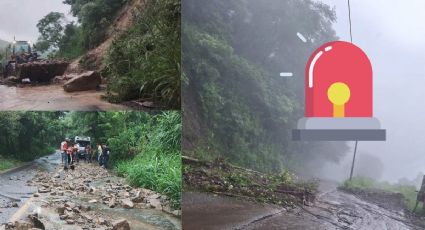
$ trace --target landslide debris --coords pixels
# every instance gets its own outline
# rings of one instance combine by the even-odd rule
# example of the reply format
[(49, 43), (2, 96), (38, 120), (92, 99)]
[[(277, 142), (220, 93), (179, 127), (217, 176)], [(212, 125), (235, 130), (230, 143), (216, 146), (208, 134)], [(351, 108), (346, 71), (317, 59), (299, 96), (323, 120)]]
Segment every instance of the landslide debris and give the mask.
[[(32, 195), (33, 199), (43, 204), (41, 208), (53, 210), (64, 226), (76, 226), (76, 229), (99, 229), (126, 230), (130, 229), (130, 225), (128, 221), (119, 217), (113, 218), (109, 216), (105, 216), (98, 211), (99, 205), (103, 208), (148, 209), (156, 209), (167, 213), (174, 216), (181, 216), (181, 211), (172, 209), (170, 199), (166, 196), (151, 190), (133, 187), (125, 183), (122, 178), (115, 177), (106, 170), (94, 164), (81, 163), (76, 165), (75, 170), (64, 171), (59, 165), (54, 172), (38, 172), (33, 180), (27, 182), (28, 185), (38, 187), (38, 192)], [(48, 230), (49, 221), (41, 216), (33, 214), (29, 216), (30, 221), (19, 221), (15, 223), (8, 223), (4, 225), (7, 229), (31, 229), (37, 221), (44, 224)]]
[(185, 156), (183, 157), (184, 169), (184, 186), (185, 190), (194, 190), (222, 195), (231, 196), (243, 199), (286, 206), (295, 206), (301, 204), (308, 205), (314, 202), (317, 191), (317, 181), (299, 182), (294, 175), (286, 171), (279, 174), (267, 174), (243, 168), (230, 164), (219, 158), (212, 162), (202, 161)]

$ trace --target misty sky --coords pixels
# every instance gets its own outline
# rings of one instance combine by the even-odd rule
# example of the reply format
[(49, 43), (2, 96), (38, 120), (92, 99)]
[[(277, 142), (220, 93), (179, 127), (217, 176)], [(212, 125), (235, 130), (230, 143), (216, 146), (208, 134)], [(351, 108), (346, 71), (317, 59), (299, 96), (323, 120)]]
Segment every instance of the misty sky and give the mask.
[(65, 15), (72, 19), (71, 15), (69, 14), (70, 6), (62, 4), (62, 0), (0, 0), (0, 7), (1, 11), (0, 16), (0, 39), (8, 41), (12, 41), (15, 34), (17, 40), (27, 40), (36, 41), (38, 37), (38, 32), (36, 25), (41, 18), (53, 11), (65, 13)]
[[(367, 53), (372, 63), (374, 74), (374, 116), (380, 119), (382, 126), (387, 129), (387, 142), (359, 142), (359, 152), (366, 152), (379, 158), (384, 164), (384, 174), (382, 179), (395, 181), (402, 177), (414, 178), (420, 171), (425, 172), (425, 1), (421, 0), (397, 1), (375, 0), (351, 0), (353, 41)], [(349, 41), (349, 32), (347, 0), (319, 0), (335, 7), (338, 19), (334, 27), (341, 40)], [(347, 157), (352, 158), (352, 151)], [(347, 167), (347, 176), (350, 171)], [(353, 147), (353, 143), (348, 143)], [(348, 163), (350, 159), (345, 159)]]

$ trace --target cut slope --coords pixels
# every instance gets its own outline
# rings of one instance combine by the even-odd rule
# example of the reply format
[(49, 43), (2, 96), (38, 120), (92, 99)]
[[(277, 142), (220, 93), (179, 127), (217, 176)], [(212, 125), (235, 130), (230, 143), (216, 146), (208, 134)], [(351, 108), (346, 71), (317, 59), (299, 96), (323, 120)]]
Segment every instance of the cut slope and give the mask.
[(133, 18), (136, 13), (141, 10), (145, 2), (142, 0), (134, 0), (127, 4), (121, 9), (113, 23), (108, 30), (107, 35), (107, 39), (101, 44), (96, 48), (89, 51), (84, 55), (78, 58), (71, 63), (66, 73), (77, 73), (81, 72), (85, 70), (101, 70), (103, 66), (102, 67), (102, 62), (105, 55), (112, 43), (120, 34), (128, 29), (133, 23)]

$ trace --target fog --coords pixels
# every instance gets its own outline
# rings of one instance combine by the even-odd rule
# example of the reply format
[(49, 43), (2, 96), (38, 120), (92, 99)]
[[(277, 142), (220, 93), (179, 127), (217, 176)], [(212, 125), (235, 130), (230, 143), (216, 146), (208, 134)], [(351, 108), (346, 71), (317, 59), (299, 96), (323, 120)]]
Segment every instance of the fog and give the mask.
[(29, 40), (36, 41), (38, 37), (38, 32), (36, 25), (40, 19), (52, 11), (61, 12), (65, 14), (69, 20), (73, 20), (72, 16), (69, 14), (70, 6), (63, 4), (61, 0), (43, 0), (39, 1), (33, 0), (0, 0), (0, 7), (1, 11), (0, 18), (0, 39), (8, 41), (12, 41), (15, 35), (17, 40)]
[[(372, 63), (374, 74), (374, 116), (380, 120), (383, 128), (387, 129), (387, 142), (359, 142), (358, 149), (358, 155), (367, 154), (379, 158), (383, 165), (383, 170), (381, 179), (395, 182), (404, 177), (413, 179), (421, 172), (425, 172), (425, 127), (424, 106), (425, 92), (423, 88), (425, 82), (425, 1), (421, 0), (401, 1), (402, 0), (392, 1), (378, 0), (374, 1), (360, 0), (351, 0), (351, 6), (353, 41), (367, 53)], [(337, 22), (333, 26), (341, 40), (350, 41), (347, 1), (337, 0), (322, 0), (320, 1), (334, 7), (337, 15)], [(349, 175), (350, 165), (352, 158), (351, 151), (340, 165), (328, 164), (323, 171), (328, 175), (335, 174), (345, 178)], [(354, 142), (348, 144), (354, 147)], [(368, 167), (374, 167), (373, 163)], [(358, 170), (363, 166), (359, 165)]]

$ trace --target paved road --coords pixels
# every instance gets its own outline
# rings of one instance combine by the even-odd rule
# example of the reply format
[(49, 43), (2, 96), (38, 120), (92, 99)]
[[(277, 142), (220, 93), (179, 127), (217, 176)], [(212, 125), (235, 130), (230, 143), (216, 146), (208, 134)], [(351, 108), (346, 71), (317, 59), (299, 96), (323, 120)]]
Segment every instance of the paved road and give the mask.
[(299, 229), (307, 230), (326, 229), (362, 229), (366, 230), (375, 229), (399, 230), (410, 229), (423, 229), (423, 228), (412, 225), (402, 211), (390, 211), (373, 204), (364, 201), (352, 195), (339, 191), (335, 187), (331, 188), (329, 187), (321, 192), (314, 205), (309, 207), (305, 206), (287, 210), (278, 206), (253, 203), (239, 200), (227, 197), (214, 196), (209, 194), (193, 192), (186, 192), (183, 196), (183, 213), (184, 217), (183, 228), (189, 230), (241, 229), (246, 230), (255, 230), (266, 229), (270, 230)]
[[(4, 223), (9, 221), (12, 216), (31, 196), (34, 192), (38, 189), (27, 185), (26, 181), (33, 179), (34, 175), (40, 170), (52, 170), (56, 165), (60, 163), (60, 158), (58, 154), (53, 155), (41, 158), (25, 166), (15, 170), (10, 171), (6, 173), (0, 175), (0, 223)], [(19, 207), (9, 207), (16, 203)]]

